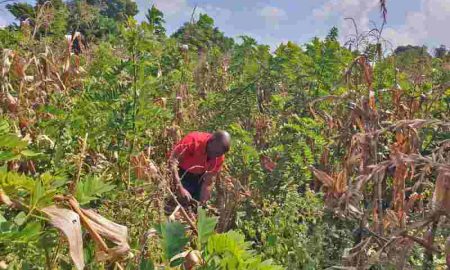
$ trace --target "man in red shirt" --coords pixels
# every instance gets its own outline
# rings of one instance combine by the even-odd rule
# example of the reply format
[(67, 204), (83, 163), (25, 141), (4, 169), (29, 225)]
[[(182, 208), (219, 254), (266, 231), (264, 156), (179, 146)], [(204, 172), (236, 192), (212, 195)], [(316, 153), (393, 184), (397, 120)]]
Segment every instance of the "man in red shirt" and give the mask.
[(193, 198), (198, 201), (204, 202), (210, 199), (213, 181), (213, 177), (221, 170), (224, 159), (224, 154), (229, 151), (231, 140), (229, 133), (225, 131), (218, 131), (212, 134), (201, 132), (192, 132), (187, 135), (179, 142), (174, 147), (170, 155), (169, 163), (173, 178), (175, 184), (181, 197), (189, 201)]

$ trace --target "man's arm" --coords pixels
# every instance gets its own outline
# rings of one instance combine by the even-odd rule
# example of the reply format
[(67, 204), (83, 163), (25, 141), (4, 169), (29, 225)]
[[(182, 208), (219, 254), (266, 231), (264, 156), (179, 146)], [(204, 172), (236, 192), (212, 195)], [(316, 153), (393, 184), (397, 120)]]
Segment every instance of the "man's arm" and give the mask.
[(183, 153), (178, 153), (174, 151), (173, 151), (169, 159), (169, 169), (172, 175), (172, 180), (175, 185), (177, 190), (181, 196), (182, 197), (188, 200), (191, 200), (192, 198), (191, 194), (182, 186), (181, 180), (179, 174), (179, 169), (178, 165), (179, 163)]
[(201, 202), (205, 202), (209, 200), (211, 196), (211, 192), (213, 187), (214, 177), (218, 174), (214, 172), (207, 172), (203, 177), (200, 195), (200, 200)]

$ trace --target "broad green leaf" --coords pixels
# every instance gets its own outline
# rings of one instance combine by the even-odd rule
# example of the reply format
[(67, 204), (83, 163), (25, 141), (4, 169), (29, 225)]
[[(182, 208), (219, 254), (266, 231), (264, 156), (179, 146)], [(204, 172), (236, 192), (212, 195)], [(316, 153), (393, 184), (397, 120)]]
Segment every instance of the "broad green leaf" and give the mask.
[(17, 159), (21, 156), (10, 151), (0, 151), (0, 161), (9, 161)]
[(30, 242), (29, 241), (37, 240), (40, 234), (41, 230), (41, 224), (38, 222), (28, 222), (24, 229), (17, 233), (17, 237), (24, 241)]
[(35, 186), (35, 180), (23, 174), (21, 174), (14, 172), (7, 172), (6, 167), (2, 167), (4, 168), (0, 168), (0, 185), (4, 191), (8, 194), (12, 195), (24, 189), (27, 191), (31, 192)]
[(28, 144), (28, 142), (24, 140), (23, 140), (16, 135), (14, 134), (4, 134), (0, 136), (0, 147), (2, 147), (10, 149), (16, 148), (19, 149), (25, 148)]
[(28, 150), (23, 150), (19, 153), (21, 153), (21, 155), (28, 157), (33, 157), (41, 155), (42, 153), (32, 151), (27, 149)]
[(198, 236), (198, 249), (201, 250), (201, 246), (206, 243), (207, 243), (208, 239), (214, 232), (215, 227), (217, 223), (217, 218), (213, 217), (207, 217), (206, 212), (203, 208), (199, 207), (198, 210), (198, 220), (197, 224)]
[(161, 238), (161, 242), (165, 257), (166, 261), (168, 261), (174, 256), (180, 253), (184, 247), (188, 242), (189, 239), (185, 236), (185, 228), (181, 223), (177, 222), (170, 222), (162, 224), (156, 226), (156, 230), (157, 230)]

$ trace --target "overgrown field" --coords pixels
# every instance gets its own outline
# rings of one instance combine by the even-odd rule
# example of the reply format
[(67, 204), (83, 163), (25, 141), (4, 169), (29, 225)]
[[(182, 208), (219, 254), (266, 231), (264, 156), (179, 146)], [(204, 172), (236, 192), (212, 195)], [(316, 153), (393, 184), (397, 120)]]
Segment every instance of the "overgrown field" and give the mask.
[[(326, 38), (316, 38), (302, 45), (289, 42), (272, 49), (248, 36), (231, 39), (215, 27), (213, 19), (204, 13), (194, 17), (169, 37), (164, 27), (164, 15), (155, 7), (149, 10), (146, 21), (139, 23), (132, 18), (137, 12), (136, 4), (131, 0), (85, 1), (38, 0), (35, 6), (23, 3), (9, 5), (8, 9), (22, 23), (0, 29), (0, 107), (0, 269), (383, 269), (446, 269), (450, 262), (450, 140), (450, 54), (442, 46), (431, 55), (426, 47), (405, 46), (392, 49), (382, 36), (382, 28), (357, 33), (344, 44), (339, 42), (337, 28), (332, 28)], [(219, 129), (230, 131), (233, 145), (226, 157), (226, 167), (216, 180), (213, 198), (206, 210), (199, 208), (197, 215), (182, 212), (172, 215), (166, 209), (174, 203), (167, 166), (167, 153), (182, 136), (193, 130), (212, 132)]]

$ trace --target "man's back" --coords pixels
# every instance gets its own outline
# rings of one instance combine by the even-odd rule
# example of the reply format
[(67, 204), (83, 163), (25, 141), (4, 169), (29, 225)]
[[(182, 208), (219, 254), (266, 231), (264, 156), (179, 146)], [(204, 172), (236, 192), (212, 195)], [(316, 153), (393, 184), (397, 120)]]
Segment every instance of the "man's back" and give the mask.
[(198, 174), (202, 174), (206, 172), (216, 172), (220, 171), (222, 165), (224, 160), (224, 156), (222, 155), (218, 157), (208, 159), (207, 150), (207, 143), (212, 138), (212, 134), (204, 132), (191, 132), (184, 137), (181, 141), (177, 143), (173, 149), (173, 152), (176, 152), (181, 158), (181, 162), (179, 163), (179, 167), (191, 173)]

